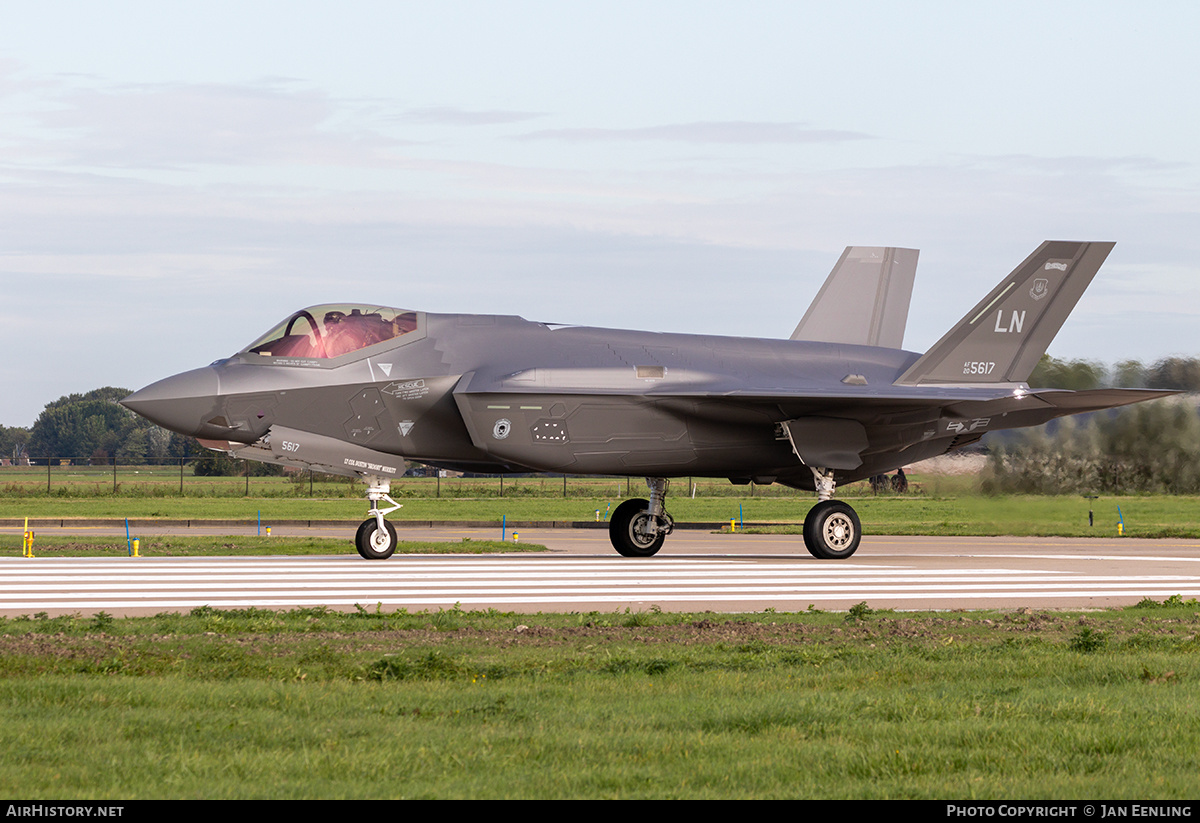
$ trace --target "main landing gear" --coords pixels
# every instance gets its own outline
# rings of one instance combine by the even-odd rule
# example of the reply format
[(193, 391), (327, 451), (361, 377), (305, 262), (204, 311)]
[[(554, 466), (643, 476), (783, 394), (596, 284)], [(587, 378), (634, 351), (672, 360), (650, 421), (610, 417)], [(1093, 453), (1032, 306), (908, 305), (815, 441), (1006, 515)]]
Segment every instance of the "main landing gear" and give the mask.
[[(811, 468), (819, 501), (806, 516), (803, 529), (804, 542), (808, 552), (819, 559), (845, 559), (854, 554), (860, 543), (862, 532), (860, 521), (852, 506), (832, 498), (835, 488), (833, 469)], [(618, 553), (626, 557), (650, 557), (657, 553), (674, 527), (674, 520), (666, 513), (664, 505), (669, 482), (666, 478), (647, 478), (651, 499), (630, 499), (620, 504), (612, 514), (609, 524), (610, 541)]]
[[(383, 516), (401, 508), (390, 496), (390, 481), (376, 476), (367, 476), (368, 487), (367, 497), (372, 506), (368, 512), (369, 518), (362, 523), (358, 529), (355, 541), (358, 552), (364, 559), (386, 559), (393, 554), (397, 545), (397, 534), (393, 525), (385, 520)], [(391, 504), (391, 508), (379, 509), (380, 500)]]
[(673, 530), (674, 520), (666, 513), (664, 505), (669, 482), (666, 478), (646, 478), (651, 500), (633, 499), (622, 502), (612, 514), (609, 524), (610, 540), (618, 553), (626, 557), (649, 557), (657, 553), (662, 546), (666, 536)]
[(810, 554), (821, 559), (844, 559), (850, 557), (857, 550), (862, 533), (859, 519), (853, 508), (843, 502), (831, 499), (835, 486), (833, 470), (811, 467), (819, 500), (806, 517), (803, 530), (804, 542)]

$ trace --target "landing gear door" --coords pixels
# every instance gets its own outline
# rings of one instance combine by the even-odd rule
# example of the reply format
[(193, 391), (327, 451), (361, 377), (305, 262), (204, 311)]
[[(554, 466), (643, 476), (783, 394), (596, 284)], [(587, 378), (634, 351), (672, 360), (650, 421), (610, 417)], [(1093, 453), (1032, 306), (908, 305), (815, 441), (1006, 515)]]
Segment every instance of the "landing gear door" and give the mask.
[(795, 453), (804, 464), (813, 467), (848, 470), (858, 468), (862, 463), (861, 454), (868, 448), (868, 438), (864, 426), (857, 421), (837, 418), (806, 417), (782, 422), (783, 427)]

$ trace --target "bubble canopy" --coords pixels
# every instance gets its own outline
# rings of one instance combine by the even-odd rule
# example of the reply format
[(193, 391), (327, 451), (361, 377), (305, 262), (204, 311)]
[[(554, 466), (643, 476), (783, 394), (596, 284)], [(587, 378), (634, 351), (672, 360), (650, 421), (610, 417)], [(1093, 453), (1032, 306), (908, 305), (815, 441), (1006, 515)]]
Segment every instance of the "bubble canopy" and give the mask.
[(418, 326), (418, 312), (399, 309), (353, 304), (327, 304), (301, 309), (247, 347), (242, 353), (273, 357), (300, 358), (327, 360), (340, 357), (414, 332)]

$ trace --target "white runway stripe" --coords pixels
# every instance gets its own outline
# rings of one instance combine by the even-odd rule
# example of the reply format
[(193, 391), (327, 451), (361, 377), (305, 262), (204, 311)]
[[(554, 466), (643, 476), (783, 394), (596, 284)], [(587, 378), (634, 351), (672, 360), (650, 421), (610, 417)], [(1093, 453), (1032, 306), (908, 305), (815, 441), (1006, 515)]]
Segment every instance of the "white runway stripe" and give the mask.
[[(1004, 580), (992, 579), (985, 583), (943, 580), (933, 585), (924, 577), (898, 577), (882, 584), (878, 579), (864, 580), (848, 579), (819, 586), (799, 578), (762, 578), (756, 581), (741, 579), (736, 584), (720, 585), (719, 590), (748, 592), (787, 590), (801, 592), (863, 591), (868, 592), (920, 589), (936, 590), (951, 582), (955, 591), (1002, 591), (1062, 588), (1067, 581), (1057, 578), (1015, 576)], [(444, 589), (469, 590), (476, 594), (497, 594), (545, 589), (619, 593), (643, 593), (646, 585), (601, 579), (582, 581), (566, 581), (561, 578), (536, 581), (515, 578), (511, 580), (458, 580), (375, 583), (368, 587), (370, 591), (415, 593), (438, 592)], [(211, 583), (172, 582), (168, 587), (162, 580), (117, 583), (72, 583), (72, 592), (147, 591), (165, 590), (198, 593), (209, 591), (219, 594), (233, 590), (257, 591), (274, 582), (267, 577), (256, 581), (231, 581), (215, 589)], [(1086, 582), (1093, 586), (1102, 585), (1115, 590), (1140, 589), (1150, 584), (1195, 586), (1199, 582), (1194, 578), (1179, 576), (1143, 576), (1139, 577), (1087, 577)], [(309, 595), (338, 595), (349, 589), (364, 589), (360, 582), (325, 581), (308, 585), (297, 584), (293, 579), (289, 588), (302, 590)], [(0, 584), (0, 604), (9, 594), (17, 598), (23, 593), (62, 591), (62, 584), (48, 582), (31, 584)], [(686, 585), (667, 579), (656, 586), (666, 591), (706, 592), (714, 590), (714, 586)], [(755, 581), (762, 585), (745, 585)]]
[(794, 609), (827, 602), (837, 607), (861, 601), (936, 606), (948, 600), (993, 601), (1014, 605), (1032, 601), (1183, 596), (1200, 596), (1200, 575), (1172, 574), (1118, 575), (1016, 568), (1019, 558), (1006, 557), (1006, 568), (961, 567), (950, 569), (916, 569), (906, 565), (830, 564), (803, 558), (599, 559), (524, 555), (517, 557), (436, 556), (398, 557), (379, 563), (353, 558), (126, 558), (50, 559), (0, 558), (0, 611), (11, 614), (57, 611), (187, 610), (199, 606), (281, 608), (324, 605), (337, 608), (379, 604), (393, 608), (443, 608), (457, 603), (464, 607), (509, 609), (527, 606), (566, 611), (625, 605), (671, 604), (678, 608), (703, 608), (704, 603), (738, 604), (739, 611), (791, 603)]

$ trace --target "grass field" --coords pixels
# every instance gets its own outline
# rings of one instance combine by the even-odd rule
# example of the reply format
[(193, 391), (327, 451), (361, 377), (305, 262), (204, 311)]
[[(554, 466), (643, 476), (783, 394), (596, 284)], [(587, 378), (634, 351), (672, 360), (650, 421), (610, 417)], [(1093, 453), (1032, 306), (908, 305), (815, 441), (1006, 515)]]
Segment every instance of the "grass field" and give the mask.
[[(343, 556), (352, 551), (350, 537), (343, 539), (312, 537), (295, 537), (233, 536), (225, 537), (175, 535), (139, 537), (139, 555), (144, 557), (324, 555)], [(35, 539), (35, 557), (83, 557), (128, 556), (131, 547), (124, 537), (43, 536)], [(546, 547), (537, 543), (490, 540), (465, 539), (454, 541), (426, 541), (405, 539), (402, 535), (396, 549), (397, 554), (478, 554), (546, 551)], [(21, 550), (22, 535), (0, 535), (0, 550), (14, 555)]]
[(631, 613), (524, 616), (451, 610), (432, 613), (213, 611), (132, 619), (32, 618), (0, 620), (0, 788), (23, 799), (242, 798), (919, 798), (1192, 799), (1200, 789), (1200, 606), (1175, 600), (1109, 612), (929, 614), (874, 612), (864, 603), (845, 614), (688, 615)]
[[(848, 497), (868, 534), (1115, 536), (1120, 514), (1127, 537), (1200, 537), (1200, 496), (1146, 496), (1108, 497), (1093, 501), (1073, 496), (1033, 496), (929, 495)], [(361, 520), (365, 517), (366, 501), (354, 499), (236, 498), (53, 497), (0, 498), (0, 518), (122, 518), (227, 519), (254, 522), (261, 516), (264, 525), (286, 520)], [(615, 509), (618, 498), (565, 498), (542, 497), (459, 499), (402, 498), (403, 508), (388, 517), (394, 521), (477, 521), (495, 523), (533, 521), (590, 521)], [(728, 523), (732, 519), (743, 520), (749, 529), (760, 523), (790, 523), (797, 528), (814, 501), (810, 494), (794, 494), (788, 497), (668, 497), (668, 509), (678, 522)], [(1088, 506), (1094, 507), (1095, 526), (1088, 526)]]
[[(79, 465), (44, 465), (27, 467), (0, 467), (0, 490), (5, 496), (128, 497), (340, 497), (363, 498), (365, 487), (363, 483), (319, 473), (256, 477), (214, 477), (193, 475), (189, 465), (143, 466)], [(639, 479), (592, 477), (406, 477), (393, 480), (394, 497), (464, 498), (537, 497), (611, 497), (623, 499), (645, 493), (645, 484)], [(738, 497), (751, 494), (749, 487), (730, 484), (727, 480), (707, 478), (681, 478), (674, 482), (675, 494), (690, 495), (694, 487), (698, 496)], [(752, 496), (793, 496), (796, 491), (775, 485), (754, 487)], [(870, 490), (865, 482), (846, 487), (851, 494)]]

